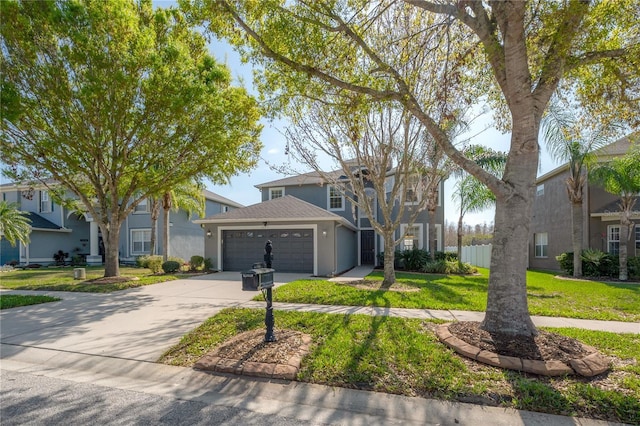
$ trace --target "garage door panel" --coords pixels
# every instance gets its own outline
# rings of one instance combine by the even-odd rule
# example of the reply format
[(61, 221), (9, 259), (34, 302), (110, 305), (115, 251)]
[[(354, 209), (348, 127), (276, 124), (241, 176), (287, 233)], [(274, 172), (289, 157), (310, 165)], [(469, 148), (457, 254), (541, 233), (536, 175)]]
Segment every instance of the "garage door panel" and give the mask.
[(238, 271), (250, 269), (253, 263), (263, 261), (264, 245), (268, 239), (272, 240), (274, 260), (273, 267), (277, 270), (284, 272), (294, 272), (313, 273), (313, 247), (313, 231), (308, 229), (295, 229), (273, 230), (256, 229), (252, 230), (235, 230), (223, 231), (223, 270)]

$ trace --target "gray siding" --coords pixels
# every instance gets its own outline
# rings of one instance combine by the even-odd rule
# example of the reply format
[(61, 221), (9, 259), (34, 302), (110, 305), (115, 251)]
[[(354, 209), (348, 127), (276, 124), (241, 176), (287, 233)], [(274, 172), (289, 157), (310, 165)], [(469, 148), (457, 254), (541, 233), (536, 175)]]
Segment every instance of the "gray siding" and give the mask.
[(343, 226), (336, 227), (336, 273), (341, 273), (352, 268), (358, 264), (357, 253), (358, 255), (357, 238), (357, 232), (351, 230)]

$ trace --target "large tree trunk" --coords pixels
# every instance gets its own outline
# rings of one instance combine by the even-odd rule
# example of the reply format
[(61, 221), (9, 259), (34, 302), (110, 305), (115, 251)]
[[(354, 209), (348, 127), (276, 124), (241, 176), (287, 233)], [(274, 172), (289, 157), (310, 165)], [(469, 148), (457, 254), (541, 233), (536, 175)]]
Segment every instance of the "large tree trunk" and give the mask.
[(582, 260), (581, 255), (583, 244), (583, 209), (582, 202), (579, 203), (571, 202), (572, 214), (572, 242), (573, 254), (573, 277), (582, 277)]
[(157, 237), (157, 222), (159, 217), (160, 211), (160, 201), (153, 199), (151, 206), (151, 225), (150, 248), (150, 255), (156, 255)]
[(102, 227), (103, 240), (105, 247), (105, 270), (104, 277), (116, 277), (120, 275), (119, 270), (119, 239), (121, 223), (114, 219), (111, 219), (108, 227)]
[(385, 233), (383, 236), (384, 238), (384, 277), (382, 286), (385, 288), (389, 288), (393, 283), (394, 285), (396, 279), (395, 274), (394, 264), (395, 252), (395, 241), (393, 231)]
[(534, 185), (538, 162), (537, 127), (532, 117), (528, 117), (529, 126), (514, 126), (512, 135), (510, 159), (502, 179), (513, 189), (508, 196), (497, 195), (494, 234), (491, 259), (486, 313), (481, 328), (491, 333), (504, 333), (528, 337), (536, 335), (537, 331), (529, 315), (527, 298), (526, 275), (528, 264), (528, 244), (534, 192)]
[(167, 261), (170, 255), (169, 244), (170, 227), (169, 218), (170, 212), (169, 208), (164, 210), (163, 225), (163, 261)]

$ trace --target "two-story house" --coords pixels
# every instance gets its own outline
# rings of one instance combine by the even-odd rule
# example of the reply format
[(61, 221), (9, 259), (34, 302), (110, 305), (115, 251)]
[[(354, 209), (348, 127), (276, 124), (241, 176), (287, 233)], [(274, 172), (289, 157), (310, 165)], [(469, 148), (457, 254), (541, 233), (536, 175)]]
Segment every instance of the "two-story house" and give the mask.
[[(205, 256), (211, 258), (219, 270), (244, 270), (250, 268), (252, 264), (263, 260), (264, 249), (267, 239), (272, 241), (274, 258), (273, 266), (277, 271), (308, 273), (315, 276), (333, 276), (359, 265), (377, 265), (377, 254), (384, 250), (383, 241), (374, 231), (365, 213), (355, 205), (316, 171), (255, 185), (261, 192), (262, 202), (232, 211), (195, 221), (204, 226), (206, 231)], [(398, 249), (428, 248), (429, 232), (436, 232), (436, 250), (442, 250), (442, 225), (444, 221), (444, 210), (441, 184), (435, 225), (429, 223), (427, 211), (423, 211), (413, 223), (403, 223), (396, 233), (396, 238), (406, 231), (406, 236)], [(379, 212), (375, 192), (371, 189), (372, 210)], [(342, 170), (330, 172), (332, 176), (339, 177), (343, 174)], [(390, 170), (386, 179), (394, 179), (394, 171)], [(413, 200), (421, 194), (412, 194)], [(375, 219), (382, 218), (379, 213)]]
[[(20, 210), (27, 212), (31, 223), (30, 244), (19, 243), (13, 248), (6, 239), (0, 239), (0, 265), (15, 263), (23, 265), (36, 263), (46, 265), (54, 262), (53, 255), (60, 250), (69, 254), (68, 261), (73, 256), (79, 256), (89, 264), (97, 265), (103, 263), (103, 247), (101, 234), (97, 224), (89, 214), (80, 214), (54, 202), (45, 186), (32, 186), (10, 183), (0, 185), (0, 192), (2, 199), (19, 205)], [(120, 231), (119, 251), (121, 262), (134, 262), (137, 256), (150, 254), (151, 224), (150, 204), (143, 200), (127, 218)], [(169, 235), (169, 255), (188, 259), (194, 255), (204, 255), (204, 233), (201, 227), (193, 222), (194, 217), (190, 217), (186, 211), (169, 211), (170, 230)], [(242, 205), (212, 192), (204, 190), (206, 216), (242, 207)], [(162, 235), (163, 211), (156, 225), (157, 236), (156, 253), (163, 253), (164, 243)]]
[[(537, 178), (536, 184), (536, 194), (534, 202), (529, 249), (529, 267), (535, 269), (560, 270), (556, 257), (564, 252), (572, 252), (572, 230), (571, 205), (567, 194), (566, 181), (569, 176), (569, 165), (565, 164)], [(599, 250), (613, 254), (618, 254), (620, 238), (619, 198), (607, 192), (602, 188), (587, 179), (585, 183), (583, 205), (583, 247)], [(632, 141), (640, 139), (640, 133), (635, 133), (597, 150), (598, 161), (605, 161), (613, 157), (624, 155), (629, 151)], [(637, 201), (632, 219), (636, 224), (628, 245), (628, 256), (640, 256), (640, 202)]]

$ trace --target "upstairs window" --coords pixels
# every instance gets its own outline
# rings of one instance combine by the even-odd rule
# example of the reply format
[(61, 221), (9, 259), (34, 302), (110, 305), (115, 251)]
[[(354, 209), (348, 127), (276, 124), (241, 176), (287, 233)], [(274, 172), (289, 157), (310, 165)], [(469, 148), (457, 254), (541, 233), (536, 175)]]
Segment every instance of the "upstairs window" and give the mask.
[(228, 212), (229, 210), (229, 206), (225, 205), (221, 205), (221, 212), (224, 213)]
[(143, 199), (136, 205), (134, 209), (134, 213), (139, 214), (149, 213), (150, 211), (150, 207), (147, 199)]
[(340, 193), (338, 189), (333, 186), (328, 186), (328, 202), (329, 210), (344, 210), (344, 196)]
[(544, 195), (544, 184), (541, 184), (536, 187), (536, 196), (540, 196)]
[(269, 198), (270, 200), (283, 197), (284, 195), (284, 187), (280, 187), (278, 188), (269, 188)]
[(144, 254), (148, 254), (150, 251), (151, 229), (131, 229), (131, 254), (134, 255)]
[(48, 213), (52, 212), (52, 204), (48, 191), (40, 191), (40, 213)]
[(401, 224), (401, 231), (404, 235), (401, 245), (401, 250), (406, 250), (419, 249), (423, 247), (422, 240), (422, 224), (416, 224), (409, 226), (406, 224)]
[(421, 199), (421, 183), (419, 175), (413, 175), (406, 178), (405, 199), (405, 204), (410, 205), (419, 203)]

